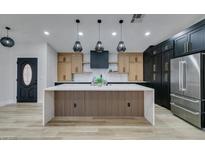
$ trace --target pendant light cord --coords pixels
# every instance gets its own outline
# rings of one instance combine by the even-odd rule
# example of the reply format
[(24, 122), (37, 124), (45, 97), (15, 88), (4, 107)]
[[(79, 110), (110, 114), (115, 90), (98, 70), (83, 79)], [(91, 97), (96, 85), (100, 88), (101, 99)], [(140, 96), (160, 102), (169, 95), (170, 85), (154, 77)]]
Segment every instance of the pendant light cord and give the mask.
[(78, 29), (79, 24), (78, 26), (79, 23), (77, 23), (77, 41), (79, 41), (79, 27)]
[(99, 24), (99, 42), (100, 40), (100, 22)]
[(121, 24), (121, 42), (122, 40), (122, 22)]

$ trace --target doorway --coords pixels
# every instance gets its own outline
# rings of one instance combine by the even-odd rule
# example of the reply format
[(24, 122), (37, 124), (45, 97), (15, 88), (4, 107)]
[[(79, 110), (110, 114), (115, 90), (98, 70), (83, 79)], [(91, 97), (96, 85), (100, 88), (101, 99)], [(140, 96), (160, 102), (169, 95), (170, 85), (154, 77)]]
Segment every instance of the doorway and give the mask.
[(38, 59), (36, 58), (18, 58), (17, 61), (17, 102), (37, 102), (37, 67)]

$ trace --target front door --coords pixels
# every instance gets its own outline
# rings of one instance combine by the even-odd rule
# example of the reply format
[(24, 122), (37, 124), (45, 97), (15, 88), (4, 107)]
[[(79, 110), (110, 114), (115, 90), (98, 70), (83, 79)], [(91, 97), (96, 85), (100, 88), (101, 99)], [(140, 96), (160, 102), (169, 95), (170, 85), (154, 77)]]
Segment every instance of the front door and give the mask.
[(17, 61), (17, 102), (37, 102), (37, 58), (18, 58)]

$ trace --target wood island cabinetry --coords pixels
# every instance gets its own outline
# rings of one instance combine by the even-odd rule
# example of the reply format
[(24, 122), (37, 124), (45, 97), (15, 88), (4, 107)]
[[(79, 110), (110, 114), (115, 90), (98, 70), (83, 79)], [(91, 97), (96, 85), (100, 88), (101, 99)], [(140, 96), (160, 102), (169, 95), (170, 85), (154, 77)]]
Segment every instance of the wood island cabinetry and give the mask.
[(57, 91), (59, 92), (55, 92), (55, 116), (144, 116), (144, 92), (140, 91), (103, 91), (105, 92), (99, 91), (71, 91), (67, 92), (63, 91)]

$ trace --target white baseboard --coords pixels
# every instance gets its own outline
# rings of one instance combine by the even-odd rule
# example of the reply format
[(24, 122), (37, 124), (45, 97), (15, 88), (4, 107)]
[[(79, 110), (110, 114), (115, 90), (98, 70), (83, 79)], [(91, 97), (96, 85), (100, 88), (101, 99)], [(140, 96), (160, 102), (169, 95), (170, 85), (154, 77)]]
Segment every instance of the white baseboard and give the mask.
[[(10, 99), (6, 100), (0, 100), (0, 107), (5, 106), (11, 104), (16, 104), (17, 103), (16, 100)], [(42, 104), (43, 102), (44, 101), (39, 101), (36, 103)]]
[(11, 104), (15, 104), (16, 103), (13, 99), (9, 99), (7, 100), (1, 100), (0, 102), (0, 106), (3, 106)]

